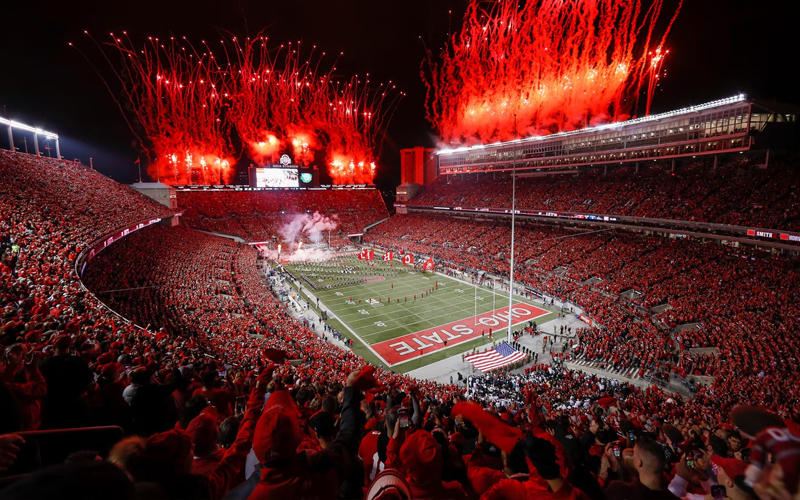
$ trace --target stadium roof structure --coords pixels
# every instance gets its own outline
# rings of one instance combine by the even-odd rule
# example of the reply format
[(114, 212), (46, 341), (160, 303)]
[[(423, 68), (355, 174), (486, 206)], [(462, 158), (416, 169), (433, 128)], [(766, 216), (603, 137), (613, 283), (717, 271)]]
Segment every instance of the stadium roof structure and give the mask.
[(49, 132), (39, 128), (30, 126), (16, 121), (7, 119), (0, 117), (0, 125), (4, 125), (36, 134), (41, 135), (49, 139), (58, 139), (59, 136), (55, 133)]
[(57, 134), (12, 120), (0, 118), (0, 125), (3, 125), (7, 127), (9, 150), (15, 151), (13, 130), (15, 129), (24, 131), (25, 132), (33, 133), (34, 139), (35, 154), (41, 157), (41, 153), (38, 142), (39, 136), (42, 136), (49, 140), (51, 139), (55, 141), (56, 158), (61, 158), (60, 152), (59, 137)]
[(486, 145), (477, 145), (452, 149), (444, 149), (437, 151), (437, 154), (442, 155), (478, 149), (483, 149), (494, 146), (511, 145), (527, 142), (547, 140), (606, 130), (616, 130), (631, 125), (656, 121), (681, 115), (690, 113), (694, 113), (724, 105), (746, 101), (746, 94), (739, 94), (739, 95), (677, 110), (632, 119), (620, 122), (614, 122), (586, 128), (552, 134), (535, 136), (503, 142), (499, 142)]
[(534, 171), (632, 162), (747, 151), (756, 147), (758, 138), (765, 130), (778, 128), (787, 123), (796, 124), (798, 109), (792, 106), (755, 101), (740, 93), (734, 96), (659, 114), (548, 135), (535, 136), (503, 142), (437, 151), (439, 173), (444, 175), (493, 171)]

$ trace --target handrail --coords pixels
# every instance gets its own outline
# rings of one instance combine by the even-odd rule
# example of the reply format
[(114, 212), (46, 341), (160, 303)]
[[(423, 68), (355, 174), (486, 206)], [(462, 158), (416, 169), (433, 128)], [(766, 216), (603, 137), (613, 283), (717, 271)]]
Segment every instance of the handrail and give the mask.
[(119, 314), (110, 307), (85, 286), (82, 280), (82, 275), (86, 265), (91, 258), (88, 256), (93, 256), (117, 241), (140, 229), (148, 227), (164, 219), (163, 217), (150, 217), (152, 218), (141, 219), (126, 226), (117, 228), (92, 241), (79, 253), (74, 262), (73, 269), (76, 278), (82, 289), (93, 297), (106, 311), (128, 324), (142, 331), (148, 335), (152, 335), (147, 328), (139, 325)]
[(57, 435), (83, 432), (94, 431), (118, 430), (120, 432), (124, 432), (123, 427), (110, 425), (108, 426), (76, 427), (75, 428), (57, 429), (50, 429), (30, 431), (25, 431), (15, 432), (12, 433), (23, 437), (40, 436)]
[(386, 221), (389, 220), (389, 217), (384, 217), (386, 218), (381, 219), (370, 224), (364, 227), (363, 230), (364, 233), (368, 232), (368, 230), (373, 228)]

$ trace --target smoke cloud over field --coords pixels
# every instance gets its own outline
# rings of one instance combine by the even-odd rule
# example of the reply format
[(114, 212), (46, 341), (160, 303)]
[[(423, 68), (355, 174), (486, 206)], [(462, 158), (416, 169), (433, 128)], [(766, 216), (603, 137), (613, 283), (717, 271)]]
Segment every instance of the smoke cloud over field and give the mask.
[[(329, 249), (324, 249), (308, 246), (302, 243), (305, 240), (314, 244), (326, 241), (323, 234), (328, 231), (335, 231), (338, 227), (338, 216), (334, 215), (330, 217), (315, 212), (311, 214), (297, 214), (290, 217), (288, 222), (281, 227), (278, 231), (283, 238), (282, 249), (280, 256), (282, 260), (295, 261), (312, 261), (329, 260), (335, 253)], [(275, 260), (279, 257), (277, 249), (271, 249), (259, 246), (259, 250), (268, 258)]]
[(313, 215), (305, 214), (299, 214), (292, 216), (289, 222), (282, 227), (279, 231), (283, 237), (285, 242), (292, 243), (300, 237), (304, 236), (310, 241), (316, 243), (320, 242), (322, 233), (326, 231), (334, 231), (338, 226), (338, 216), (334, 215), (330, 217), (323, 215), (318, 212), (314, 212)]

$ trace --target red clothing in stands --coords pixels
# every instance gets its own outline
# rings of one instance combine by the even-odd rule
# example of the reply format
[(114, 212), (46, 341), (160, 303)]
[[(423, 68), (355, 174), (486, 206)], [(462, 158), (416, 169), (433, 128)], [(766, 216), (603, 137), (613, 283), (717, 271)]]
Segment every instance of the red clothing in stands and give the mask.
[(484, 456), (482, 448), (478, 446), (470, 457), (467, 463), (467, 473), (470, 483), (475, 491), (480, 495), (487, 491), (500, 481), (506, 479), (506, 477), (503, 471), (487, 466), (484, 462)]
[(211, 405), (216, 407), (221, 417), (225, 417), (230, 416), (233, 412), (233, 404), (235, 400), (235, 395), (226, 390), (213, 388), (207, 391), (205, 388), (201, 388), (194, 391), (193, 396), (202, 395), (208, 399)]
[(359, 447), (358, 455), (363, 463), (364, 469), (365, 484), (371, 482), (385, 467), (385, 463), (380, 461), (378, 450), (378, 440), (381, 434), (379, 431), (372, 431), (363, 438)]
[(496, 484), (481, 496), (481, 500), (503, 500), (512, 498), (521, 500), (525, 499), (530, 500), (589, 500), (589, 497), (582, 491), (574, 487), (566, 481), (557, 492), (543, 491), (535, 487), (531, 488), (532, 484), (530, 481), (522, 480), (515, 478), (506, 478)]
[(202, 458), (196, 457), (193, 459), (192, 468), (192, 473), (195, 474), (204, 475), (214, 471), (217, 467), (225, 454), (225, 449), (220, 448), (215, 452)]

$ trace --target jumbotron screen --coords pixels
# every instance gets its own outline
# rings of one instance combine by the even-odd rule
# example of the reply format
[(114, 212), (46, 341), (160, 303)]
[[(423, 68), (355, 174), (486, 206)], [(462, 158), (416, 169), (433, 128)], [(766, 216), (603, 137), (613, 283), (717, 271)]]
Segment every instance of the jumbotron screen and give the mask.
[(299, 187), (299, 180), (298, 169), (294, 168), (258, 168), (256, 171), (256, 187)]

